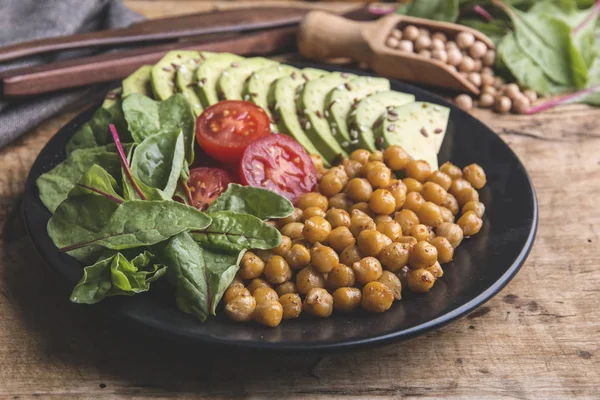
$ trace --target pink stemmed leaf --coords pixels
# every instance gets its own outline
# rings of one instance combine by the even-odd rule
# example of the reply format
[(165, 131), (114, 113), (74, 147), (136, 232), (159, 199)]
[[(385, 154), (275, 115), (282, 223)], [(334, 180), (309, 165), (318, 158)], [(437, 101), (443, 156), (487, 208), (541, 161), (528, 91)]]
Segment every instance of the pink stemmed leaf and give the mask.
[(495, 19), (494, 18), (489, 12), (482, 7), (478, 5), (476, 5), (473, 7), (473, 11), (488, 22), (490, 22)]
[(562, 97), (557, 99), (548, 101), (530, 108), (527, 112), (527, 114), (532, 114), (540, 112), (556, 106), (572, 103), (576, 102), (586, 96), (595, 92), (600, 91), (600, 84), (599, 84)]
[(392, 13), (396, 10), (394, 5), (390, 6), (391, 5), (374, 4), (370, 4), (368, 7), (368, 12), (374, 15), (387, 15)]
[(120, 205), (123, 201), (120, 199), (110, 194), (90, 186), (78, 183), (77, 186), (89, 190), (98, 194)]
[(116, 128), (113, 124), (108, 124), (114, 141), (123, 167), (127, 176), (133, 187), (138, 194), (138, 195), (142, 200), (146, 200), (146, 198), (137, 184), (134, 179), (126, 156), (118, 135)]
[(579, 25), (574, 28), (573, 27), (572, 33), (575, 35), (582, 29), (587, 25), (591, 23), (595, 23), (596, 19), (597, 16), (600, 11), (600, 0), (597, 0), (594, 7), (593, 8), (590, 13)]

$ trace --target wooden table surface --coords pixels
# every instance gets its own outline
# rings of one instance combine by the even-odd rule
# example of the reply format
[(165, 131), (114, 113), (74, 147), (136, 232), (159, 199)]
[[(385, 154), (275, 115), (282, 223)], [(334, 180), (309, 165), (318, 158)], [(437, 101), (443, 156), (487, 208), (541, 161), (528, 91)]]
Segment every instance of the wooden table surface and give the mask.
[[(393, 344), (374, 349), (335, 354), (289, 355), (285, 356), (216, 350), (170, 343), (120, 328), (114, 321), (87, 307), (68, 303), (69, 288), (45, 266), (28, 241), (21, 221), (20, 204), (24, 180), (38, 152), (51, 136), (75, 114), (69, 112), (47, 122), (0, 151), (0, 363), (0, 399), (112, 399), (131, 398), (226, 399), (249, 398), (297, 399), (397, 398), (416, 399), (600, 399), (600, 208), (600, 110), (581, 106), (570, 106), (534, 116), (502, 116), (481, 110), (474, 113), (497, 132), (519, 154), (535, 183), (540, 209), (540, 224), (535, 246), (522, 270), (500, 294), (472, 314), (443, 328), (409, 342)], [(234, 5), (229, 2), (129, 0), (126, 4), (150, 17)], [(349, 4), (328, 4), (324, 6), (341, 9)]]

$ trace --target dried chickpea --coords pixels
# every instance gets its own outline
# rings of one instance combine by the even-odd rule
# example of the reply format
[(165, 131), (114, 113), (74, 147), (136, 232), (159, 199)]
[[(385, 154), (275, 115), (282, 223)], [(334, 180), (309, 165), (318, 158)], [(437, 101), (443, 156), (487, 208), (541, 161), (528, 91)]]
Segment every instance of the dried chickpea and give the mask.
[(424, 293), (429, 291), (433, 286), (435, 282), (435, 277), (431, 272), (426, 269), (417, 269), (408, 271), (407, 281), (407, 285), (410, 290), (417, 293)]
[(350, 312), (356, 309), (360, 304), (362, 298), (362, 294), (360, 289), (352, 287), (340, 287), (334, 291), (333, 296), (333, 305), (335, 310), (341, 312)]
[(395, 199), (391, 192), (385, 189), (378, 189), (374, 191), (369, 200), (369, 206), (372, 211), (378, 214), (392, 214), (396, 209), (396, 204)]
[(350, 216), (348, 212), (344, 209), (330, 208), (327, 212), (325, 216), (331, 225), (333, 229), (341, 226), (350, 227)]
[(256, 289), (263, 287), (271, 287), (271, 285), (266, 281), (260, 278), (255, 278), (247, 285), (246, 289), (252, 294), (254, 293)]
[(285, 320), (298, 318), (302, 311), (302, 301), (299, 295), (294, 293), (287, 293), (282, 296), (279, 300), (283, 310), (282, 318)]
[(401, 295), (402, 287), (400, 279), (393, 273), (389, 271), (383, 271), (382, 276), (377, 281), (386, 285), (392, 291), (394, 299), (399, 300), (401, 299)]
[(331, 231), (331, 225), (324, 217), (315, 216), (305, 221), (303, 232), (304, 238), (313, 244), (317, 242), (322, 242), (326, 241)]
[[(279, 246), (276, 247), (272, 249), (272, 252), (276, 255), (278, 255), (284, 257), (289, 251), (292, 245), (291, 239), (288, 237), (284, 235), (282, 235), (282, 241)], [(245, 257), (248, 252), (243, 256)], [(250, 278), (243, 278), (246, 279), (252, 279)]]
[(414, 237), (417, 241), (425, 241), (429, 239), (430, 235), (430, 230), (426, 225), (422, 224), (415, 224), (417, 225), (413, 225), (409, 233), (411, 235), (410, 236)]
[(279, 284), (284, 282), (290, 279), (292, 275), (292, 271), (286, 260), (280, 256), (274, 256), (265, 265), (264, 270), (264, 274), (267, 281), (273, 284)]
[(303, 220), (303, 212), (302, 210), (298, 208), (294, 208), (294, 209), (293, 213), (289, 216), (278, 220), (278, 224), (280, 228), (284, 226), (289, 223), (296, 222), (302, 222)]
[(373, 257), (366, 257), (361, 260), (352, 264), (352, 268), (355, 274), (356, 280), (358, 283), (365, 284), (370, 282), (375, 281), (382, 275), (382, 268), (381, 264), (377, 258)]
[(332, 230), (328, 238), (328, 243), (335, 251), (340, 252), (344, 249), (355, 244), (356, 240), (353, 235), (350, 231), (348, 227), (344, 226), (340, 226)]
[(353, 269), (344, 264), (337, 264), (328, 274), (326, 280), (326, 285), (330, 290), (334, 290), (341, 287), (352, 286), (354, 285), (356, 280), (355, 275)]
[(351, 219), (350, 230), (354, 237), (358, 237), (359, 234), (364, 230), (375, 230), (376, 226), (373, 220), (370, 216), (363, 212), (359, 210), (353, 210), (351, 214)]
[(330, 197), (341, 192), (344, 187), (345, 183), (343, 181), (338, 175), (334, 173), (329, 172), (324, 174), (319, 183), (319, 192), (326, 196)]
[(396, 171), (403, 169), (408, 163), (411, 159), (410, 155), (401, 147), (396, 145), (391, 145), (383, 152), (384, 162), (391, 170)]
[(406, 195), (406, 200), (403, 206), (403, 209), (407, 209), (411, 210), (417, 214), (419, 210), (423, 203), (425, 203), (425, 200), (421, 194), (417, 192), (411, 192)]
[(310, 265), (299, 271), (296, 277), (296, 285), (297, 289), (300, 294), (307, 294), (311, 289), (316, 288), (324, 288), (324, 278), (322, 274), (317, 271)]
[(438, 255), (437, 250), (433, 245), (426, 241), (419, 241), (410, 253), (408, 264), (412, 269), (416, 269), (427, 268), (434, 264), (437, 260)]
[(223, 297), (223, 298), (226, 304), (230, 302), (235, 298), (239, 296), (251, 296), (251, 294), (249, 290), (244, 287), (243, 283), (239, 282), (238, 282), (234, 284), (233, 283), (229, 286), (225, 293)]
[(327, 211), (328, 207), (328, 202), (327, 197), (319, 193), (313, 192), (309, 192), (304, 194), (298, 199), (296, 203), (296, 207), (303, 210), (310, 207), (320, 207), (323, 211)]
[(399, 223), (401, 227), (403, 234), (408, 234), (410, 231), (413, 225), (419, 224), (419, 219), (417, 215), (414, 211), (408, 209), (404, 209), (397, 212), (394, 217), (395, 221)]
[(442, 268), (439, 262), (437, 262), (432, 266), (427, 268), (428, 271), (437, 279), (442, 277), (444, 273)]
[(384, 164), (378, 165), (368, 170), (367, 175), (367, 179), (373, 188), (383, 188), (389, 185), (391, 178), (391, 170)]
[(289, 251), (285, 257), (288, 264), (291, 268), (297, 270), (303, 268), (310, 263), (310, 252), (307, 247), (306, 247), (301, 244), (294, 244)]
[(396, 272), (400, 271), (407, 263), (409, 258), (409, 245), (403, 243), (395, 242), (383, 248), (379, 256), (380, 261), (389, 271)]
[(324, 318), (328, 317), (332, 314), (333, 310), (333, 298), (331, 294), (326, 290), (322, 288), (312, 288), (307, 294), (303, 304), (303, 310), (315, 316)]
[(473, 163), (463, 168), (463, 175), (475, 189), (480, 189), (484, 187), (487, 181), (485, 171), (477, 164)]
[(417, 180), (413, 178), (404, 178), (402, 181), (405, 185), (407, 189), (407, 193), (414, 192), (421, 192), (423, 185), (422, 183)]
[(368, 201), (371, 196), (373, 192), (372, 186), (367, 179), (361, 178), (352, 178), (348, 183), (345, 189), (346, 193), (351, 200), (355, 202), (364, 202)]
[(397, 241), (402, 235), (402, 229), (399, 223), (393, 220), (386, 222), (382, 222), (376, 225), (376, 229), (380, 232), (385, 235), (393, 241)]
[(407, 188), (403, 181), (399, 180), (394, 180), (385, 188), (390, 192), (394, 198), (396, 207), (396, 210), (398, 210), (404, 205), (406, 198)]
[(359, 251), (357, 246), (353, 245), (349, 246), (343, 250), (340, 254), (340, 263), (348, 265), (353, 265), (353, 263), (361, 260), (362, 256)]
[(277, 301), (279, 300), (279, 296), (275, 290), (269, 287), (260, 287), (262, 288), (258, 288), (254, 291), (253, 296), (256, 300), (256, 304), (266, 301)]
[(341, 164), (345, 171), (348, 178), (351, 179), (362, 175), (364, 170), (364, 165), (360, 162), (356, 160), (348, 159), (344, 159)]
[(439, 170), (447, 175), (452, 179), (457, 179), (462, 177), (462, 172), (460, 168), (453, 164), (449, 162), (446, 162), (440, 166)]
[(447, 191), (443, 187), (436, 183), (432, 182), (425, 182), (420, 193), (424, 198), (425, 200), (436, 204), (437, 205), (442, 205), (446, 199)]
[(416, 26), (412, 25), (407, 25), (404, 29), (402, 33), (402, 37), (407, 40), (412, 41), (418, 38), (420, 34), (419, 30)]
[(446, 200), (441, 206), (451, 211), (453, 215), (457, 215), (459, 211), (459, 207), (458, 202), (454, 196), (452, 194), (448, 193)]
[(420, 207), (417, 213), (420, 222), (425, 225), (430, 226), (437, 226), (443, 222), (441, 207), (434, 203), (429, 201), (427, 201)]
[(450, 262), (453, 258), (454, 252), (454, 247), (450, 243), (447, 238), (442, 236), (438, 236), (434, 238), (429, 242), (437, 249), (438, 257), (438, 261), (441, 263), (446, 263)]
[(327, 273), (331, 271), (333, 267), (339, 264), (339, 256), (333, 248), (316, 243), (311, 250), (311, 262), (313, 266), (318, 272), (323, 273)]
[(283, 315), (283, 308), (281, 304), (277, 301), (267, 301), (260, 303), (258, 303), (254, 312), (254, 320), (260, 324), (265, 325), (271, 327), (275, 327), (279, 325), (282, 319)]
[(353, 160), (359, 161), (360, 163), (365, 164), (369, 161), (369, 157), (371, 153), (368, 150), (364, 149), (357, 149), (350, 154), (350, 159)]
[(290, 294), (297, 293), (296, 285), (293, 281), (288, 281), (281, 284), (277, 285), (275, 290), (280, 297), (286, 294)]
[(357, 245), (360, 252), (363, 256), (371, 256), (376, 257), (381, 251), (385, 246), (389, 245), (392, 241), (391, 239), (382, 233), (375, 230), (363, 230), (359, 235), (357, 239)]
[(482, 203), (478, 201), (469, 201), (464, 205), (462, 209), (462, 213), (464, 214), (469, 211), (473, 211), (479, 218), (482, 218), (485, 212), (485, 205)]
[(303, 211), (303, 217), (304, 221), (308, 220), (314, 216), (325, 217), (326, 215), (325, 211), (324, 211), (319, 207), (309, 207), (304, 210)]
[(462, 229), (465, 237), (469, 237), (474, 235), (478, 233), (481, 228), (483, 223), (482, 219), (477, 216), (474, 211), (469, 211), (462, 215), (457, 222), (458, 226)]
[(422, 160), (412, 160), (406, 165), (405, 170), (407, 177), (413, 178), (421, 182), (425, 182), (431, 174), (431, 167), (426, 161)]
[(440, 209), (442, 217), (443, 222), (454, 222), (454, 214), (447, 208), (442, 206)]
[(359, 202), (355, 204), (350, 208), (350, 212), (354, 211), (352, 210), (357, 210), (362, 212), (372, 217), (374, 216), (374, 212), (370, 209), (369, 204), (366, 202)]
[(256, 307), (257, 303), (254, 297), (249, 294), (245, 295), (239, 295), (225, 304), (225, 312), (228, 317), (233, 320), (239, 322), (243, 322), (250, 321), (253, 317)]
[[(393, 219), (391, 216), (386, 214), (387, 215), (378, 215), (373, 218), (374, 221), (377, 227), (381, 223), (393, 221)], [(379, 230), (378, 228), (377, 230)]]
[(463, 231), (459, 225), (452, 223), (443, 223), (436, 228), (437, 237), (445, 237), (454, 248), (458, 247), (462, 241), (464, 236)]
[(289, 237), (291, 240), (302, 239), (305, 237), (303, 235), (304, 225), (302, 222), (292, 222), (283, 226), (280, 230), (281, 234)]
[(429, 176), (428, 181), (436, 184), (446, 191), (448, 190), (452, 182), (452, 179), (445, 173), (439, 170), (435, 170), (437, 171), (433, 171), (431, 175)]
[(383, 283), (377, 281), (366, 283), (362, 291), (361, 307), (369, 312), (380, 313), (389, 309), (394, 301), (394, 295), (391, 289)]
[(349, 197), (346, 193), (339, 193), (329, 198), (329, 207), (334, 208), (340, 209), (348, 211), (351, 207), (353, 203), (352, 202)]

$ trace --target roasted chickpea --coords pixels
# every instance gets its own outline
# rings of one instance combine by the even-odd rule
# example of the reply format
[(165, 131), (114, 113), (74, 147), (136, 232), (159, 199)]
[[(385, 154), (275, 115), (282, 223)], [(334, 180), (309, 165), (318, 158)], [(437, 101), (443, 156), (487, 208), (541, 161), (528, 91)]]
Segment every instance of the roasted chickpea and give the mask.
[(279, 256), (274, 256), (265, 265), (264, 270), (264, 274), (267, 281), (273, 284), (279, 284), (284, 282), (290, 279), (292, 275), (292, 271), (287, 262), (283, 257)]
[(413, 178), (404, 178), (402, 181), (405, 185), (407, 189), (407, 193), (414, 192), (421, 192), (423, 185), (422, 183), (417, 180)]
[(440, 209), (442, 217), (443, 222), (454, 222), (454, 214), (448, 208), (444, 207), (440, 207)]
[(302, 210), (298, 208), (294, 208), (294, 210), (290, 216), (278, 220), (278, 224), (280, 228), (284, 226), (289, 223), (296, 222), (302, 222), (303, 220), (303, 212)]
[(299, 317), (302, 311), (302, 301), (299, 295), (294, 293), (287, 293), (282, 296), (279, 301), (282, 306), (283, 312), (282, 316), (284, 320), (290, 319), (294, 319)]
[(271, 250), (256, 250), (256, 254), (262, 261), (266, 263), (267, 262), (275, 255)]
[(459, 207), (458, 202), (454, 196), (452, 194), (448, 193), (446, 200), (442, 205), (442, 207), (444, 207), (451, 211), (453, 215), (457, 215), (459, 211)]
[(372, 186), (367, 179), (361, 178), (352, 178), (348, 183), (345, 189), (346, 193), (351, 200), (355, 202), (364, 202), (368, 201), (371, 196), (373, 192)]
[(372, 169), (379, 168), (387, 168), (387, 166), (381, 161), (369, 161), (364, 167), (364, 174), (367, 175)]
[(250, 321), (253, 317), (256, 307), (257, 303), (254, 297), (249, 294), (239, 295), (226, 303), (225, 308), (225, 312), (228, 317), (233, 320), (239, 322), (243, 322)]
[(376, 257), (381, 251), (385, 246), (389, 245), (392, 241), (391, 239), (382, 233), (375, 230), (363, 230), (359, 235), (357, 239), (357, 245), (360, 252), (363, 256), (371, 256)]
[(405, 266), (400, 269), (400, 271), (396, 272), (396, 276), (400, 279), (401, 283), (403, 289), (404, 288), (408, 287), (408, 276), (410, 269), (408, 266)]
[(449, 189), (448, 192), (456, 197), (456, 194), (461, 191), (467, 188), (472, 188), (472, 185), (466, 179), (462, 178), (458, 178), (453, 180)]
[(324, 289), (320, 288), (312, 288), (307, 294), (303, 306), (303, 310), (315, 316), (324, 318), (328, 317), (332, 314), (333, 310), (333, 298), (331, 294)]
[(266, 281), (260, 278), (255, 278), (246, 286), (247, 290), (252, 294), (254, 293), (256, 289), (263, 287), (271, 287), (271, 285)]
[(424, 293), (429, 291), (433, 286), (435, 282), (435, 278), (431, 272), (426, 269), (417, 269), (408, 271), (407, 280), (407, 285), (410, 290), (417, 293)]
[(353, 245), (349, 246), (343, 250), (340, 254), (340, 263), (348, 265), (353, 265), (353, 263), (361, 260), (362, 256), (359, 251), (357, 246)]
[(400, 243), (407, 245), (410, 251), (415, 247), (418, 242), (417, 239), (412, 236), (404, 236), (400, 238), (399, 238), (397, 242)]
[(316, 288), (324, 288), (324, 278), (322, 274), (317, 271), (310, 265), (299, 271), (296, 277), (296, 285), (297, 289), (300, 294), (307, 294), (311, 289)]
[(478, 201), (469, 201), (464, 205), (462, 209), (462, 213), (464, 214), (469, 211), (473, 211), (479, 218), (482, 218), (485, 212), (485, 205), (482, 203)]
[(249, 290), (244, 287), (243, 283), (239, 282), (236, 282), (231, 284), (226, 291), (223, 297), (225, 303), (229, 303), (230, 302), (235, 298), (241, 295), (245, 295), (250, 296), (251, 294)]
[(281, 304), (277, 301), (267, 301), (260, 303), (258, 303), (254, 312), (254, 320), (260, 324), (265, 325), (271, 327), (275, 327), (279, 325), (282, 319), (283, 315), (283, 308)]
[(443, 223), (436, 228), (437, 237), (445, 237), (454, 248), (458, 247), (462, 241), (464, 236), (463, 231), (459, 225), (452, 223)]
[(257, 255), (249, 251), (244, 254), (240, 263), (240, 268), (239, 273), (242, 278), (247, 280), (257, 278), (262, 274), (265, 266), (265, 264)]
[(440, 166), (439, 170), (449, 176), (452, 180), (461, 178), (462, 176), (462, 172), (459, 167), (449, 162), (446, 162)]
[(377, 258), (373, 257), (366, 257), (352, 265), (352, 268), (354, 271), (357, 283), (365, 284), (369, 282), (376, 281), (382, 274), (382, 268), (381, 264)]
[(339, 193), (329, 198), (329, 205), (331, 208), (335, 208), (344, 210), (349, 211), (353, 203), (350, 199), (346, 193)]
[(303, 212), (303, 217), (304, 221), (305, 221), (315, 216), (324, 217), (326, 216), (326, 213), (319, 207), (307, 207)]
[(399, 300), (401, 299), (401, 295), (402, 287), (400, 279), (393, 273), (389, 271), (383, 271), (382, 276), (377, 281), (386, 285), (392, 291), (394, 299)]
[(362, 175), (364, 170), (364, 166), (360, 161), (349, 159), (344, 159), (341, 164), (345, 171), (348, 178), (351, 179)]
[(413, 178), (421, 182), (425, 182), (430, 175), (432, 171), (430, 165), (426, 161), (422, 160), (412, 160), (406, 164), (405, 170), (407, 177)]
[(400, 271), (407, 263), (409, 258), (409, 250), (410, 246), (404, 243), (394, 242), (384, 247), (379, 256), (380, 261), (389, 271), (396, 272)]
[(293, 222), (287, 224), (280, 229), (282, 235), (288, 236), (291, 240), (302, 239), (304, 238), (303, 233), (304, 228), (304, 224), (300, 222)]
[(360, 304), (362, 298), (362, 294), (360, 289), (352, 287), (340, 287), (334, 291), (333, 296), (333, 302), (335, 310), (341, 312), (350, 312), (356, 309)]
[(317, 242), (322, 242), (326, 241), (331, 231), (331, 225), (324, 217), (315, 216), (305, 221), (303, 232), (304, 238), (313, 244)]
[(291, 293), (297, 293), (296, 285), (293, 281), (288, 281), (283, 283), (276, 286), (276, 291), (277, 293), (280, 297), (286, 294)]
[(438, 261), (441, 263), (446, 263), (450, 262), (453, 258), (454, 252), (454, 248), (446, 238), (442, 236), (438, 236), (433, 239), (429, 242), (437, 249), (438, 255)]
[(408, 209), (404, 209), (397, 212), (394, 217), (395, 221), (399, 223), (401, 227), (403, 234), (408, 234), (410, 231), (413, 225), (419, 224), (419, 219), (417, 215), (414, 211)]
[(398, 210), (404, 205), (406, 198), (407, 188), (403, 181), (399, 180), (394, 180), (385, 188), (390, 192), (394, 198), (396, 206), (396, 210)]
[(409, 231), (410, 236), (414, 237), (417, 241), (424, 241), (429, 240), (430, 234), (430, 230), (426, 225), (422, 224), (417, 224), (412, 226), (410, 232)]
[(349, 213), (345, 209), (330, 208), (326, 214), (326, 218), (334, 229), (341, 226), (349, 227), (351, 222)]
[(384, 164), (378, 165), (368, 170), (367, 175), (367, 179), (373, 188), (383, 188), (389, 185), (391, 178), (391, 170)]
[(428, 268), (436, 262), (438, 256), (436, 247), (426, 241), (419, 241), (416, 245), (410, 252), (408, 264), (412, 269)]
[[(373, 218), (374, 222), (375, 222), (376, 226), (382, 223), (387, 222), (393, 221), (393, 218), (389, 215), (385, 214), (387, 215), (378, 215)], [(378, 228), (377, 230), (379, 230)]]
[(428, 271), (437, 279), (442, 277), (444, 273), (442, 268), (439, 262), (436, 261), (436, 263), (430, 267), (427, 268)]
[(396, 205), (394, 196), (388, 190), (384, 189), (377, 189), (372, 195), (369, 201), (369, 206), (372, 211), (378, 214), (389, 214), (393, 213), (396, 209)]
[(350, 212), (354, 210), (358, 210), (372, 217), (375, 215), (371, 209), (370, 208), (368, 203), (366, 202), (360, 202), (356, 203), (351, 207)]
[(450, 189), (458, 202), (458, 204), (463, 205), (470, 201), (479, 201), (479, 195), (477, 191), (472, 187), (468, 181), (462, 179), (460, 180), (454, 180), (452, 184)]
[(354, 237), (358, 237), (359, 234), (364, 230), (375, 230), (376, 228), (375, 224), (372, 218), (363, 212), (354, 209), (351, 213), (351, 219), (350, 230)]
[(338, 177), (342, 182), (344, 186), (348, 183), (349, 180), (345, 170), (343, 166), (340, 165), (330, 168), (328, 172)]
[(393, 303), (394, 295), (391, 289), (383, 283), (377, 281), (366, 283), (362, 291), (361, 307), (369, 312), (380, 313), (389, 309)]
[(402, 231), (401, 227), (399, 223), (393, 220), (386, 222), (382, 222), (376, 225), (376, 229), (380, 232), (385, 235), (393, 241), (397, 241), (402, 235)]
[(458, 219), (457, 224), (461, 228), (463, 232), (465, 237), (469, 237), (474, 235), (478, 233), (481, 228), (483, 223), (482, 219), (477, 216), (474, 211), (469, 211), (464, 214)]
[(328, 238), (328, 243), (335, 251), (340, 252), (344, 249), (350, 246), (354, 245), (356, 240), (348, 228), (344, 226), (340, 226), (332, 230)]
[(311, 161), (312, 161), (314, 166), (317, 173), (323, 173), (325, 172), (325, 168), (323, 162), (323, 160), (321, 156), (317, 154), (310, 154)]
[[(272, 249), (272, 252), (276, 255), (278, 255), (284, 257), (289, 251), (292, 245), (291, 239), (289, 237), (282, 235), (282, 241), (280, 245)], [(246, 279), (252, 279), (250, 278), (243, 278)], [(245, 255), (249, 253), (247, 251), (247, 253)]]
[(463, 169), (463, 175), (471, 184), (475, 189), (480, 189), (484, 187), (487, 181), (485, 172), (482, 167), (475, 163), (467, 166)]
[(324, 174), (319, 183), (319, 190), (324, 196), (330, 197), (341, 192), (344, 187), (344, 183), (342, 179), (338, 175), (334, 173), (329, 172)]
[(298, 199), (296, 203), (296, 207), (303, 210), (310, 207), (320, 207), (323, 211), (327, 211), (328, 207), (328, 202), (327, 197), (319, 193), (313, 192), (309, 192), (304, 194)]
[(403, 206), (403, 209), (407, 209), (411, 210), (417, 214), (419, 210), (423, 203), (425, 203), (425, 200), (421, 194), (417, 192), (411, 192), (406, 195), (406, 200)]
[(369, 161), (369, 157), (371, 153), (368, 150), (364, 149), (357, 149), (350, 154), (350, 159), (353, 160), (359, 161), (360, 163), (365, 164)]
[(437, 184), (443, 188), (446, 192), (448, 190), (452, 182), (452, 178), (445, 173), (439, 170), (432, 172), (428, 179), (428, 182), (432, 182)]
[(294, 244), (289, 251), (285, 258), (288, 263), (290, 267), (296, 270), (300, 269), (304, 267), (310, 263), (310, 251), (304, 246), (300, 244)]
[(344, 264), (337, 264), (328, 274), (326, 280), (326, 285), (330, 290), (334, 290), (341, 287), (352, 286), (355, 284), (355, 274), (353, 269)]
[(432, 226), (437, 226), (443, 222), (442, 212), (440, 207), (434, 203), (427, 200), (419, 209), (417, 213), (420, 222), (425, 225)]
[(447, 191), (442, 187), (436, 183), (432, 182), (426, 182), (423, 186), (421, 193), (425, 200), (436, 204), (437, 205), (441, 205), (446, 201)]
[(266, 301), (277, 301), (279, 300), (279, 296), (275, 290), (269, 287), (260, 287), (262, 288), (258, 288), (254, 291), (253, 296), (256, 300), (256, 304)]
[(411, 159), (410, 155), (401, 147), (396, 145), (389, 146), (383, 153), (384, 162), (388, 167), (394, 171), (402, 170), (408, 163)]
[(333, 267), (339, 264), (339, 256), (333, 248), (316, 243), (311, 250), (311, 262), (313, 266), (318, 272), (323, 273), (327, 273), (331, 271)]
[(379, 150), (372, 152), (369, 155), (369, 162), (375, 161), (382, 162), (383, 162), (383, 152)]

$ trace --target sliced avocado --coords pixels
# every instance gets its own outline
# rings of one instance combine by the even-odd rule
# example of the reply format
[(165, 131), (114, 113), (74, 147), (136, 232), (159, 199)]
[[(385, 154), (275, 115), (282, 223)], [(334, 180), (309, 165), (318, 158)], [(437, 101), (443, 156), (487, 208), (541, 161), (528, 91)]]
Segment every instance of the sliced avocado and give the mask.
[(390, 81), (384, 78), (366, 77), (358, 77), (351, 80), (345, 85), (333, 89), (326, 97), (327, 110), (324, 112), (330, 125), (331, 130), (334, 136), (339, 143), (356, 141), (358, 137), (358, 133), (355, 129), (351, 136), (347, 123), (348, 116), (354, 105), (367, 96), (376, 93), (390, 90)]
[[(325, 101), (327, 94), (333, 89), (337, 87), (341, 87), (356, 75), (335, 72), (320, 78), (308, 81), (299, 92), (299, 96), (296, 103), (298, 109), (306, 120), (304, 125), (304, 129), (308, 137), (319, 151), (321, 155), (331, 163), (338, 155), (347, 156), (347, 152), (340, 144), (333, 135), (328, 122), (325, 116), (327, 105)], [(349, 142), (345, 144), (349, 147)]]
[(221, 98), (229, 100), (242, 100), (244, 86), (246, 81), (252, 73), (261, 69), (279, 64), (279, 62), (260, 57), (255, 57), (243, 60), (238, 63), (233, 64), (222, 72), (217, 84), (217, 90)]
[(268, 106), (268, 94), (272, 83), (277, 79), (284, 76), (289, 76), (293, 73), (300, 74), (300, 70), (291, 66), (281, 64), (280, 65), (264, 68), (253, 73), (248, 79), (245, 86), (243, 98), (252, 102), (266, 111), (268, 115), (272, 118), (272, 116)]
[(177, 70), (175, 80), (176, 87), (179, 92), (182, 93), (191, 106), (195, 116), (197, 116), (201, 114), (204, 108), (202, 105), (200, 98), (196, 92), (195, 87), (197, 84), (196, 71), (199, 65), (207, 58), (215, 53), (201, 52), (199, 58), (192, 58), (182, 63)]
[[(304, 147), (309, 154), (321, 154), (310, 140), (304, 131), (301, 125), (297, 111), (295, 99), (298, 88), (310, 79), (316, 79), (329, 73), (325, 71), (311, 68), (307, 68), (302, 70), (300, 74), (293, 73), (289, 76), (279, 78), (272, 84), (268, 94), (267, 101), (278, 131), (290, 135)], [(324, 162), (328, 167), (328, 162), (324, 158)]]
[(200, 53), (196, 51), (177, 50), (168, 52), (160, 61), (153, 66), (151, 73), (151, 80), (155, 99), (160, 100), (166, 100), (172, 95), (177, 92), (174, 81), (177, 69), (183, 63), (191, 59), (200, 59)]
[(386, 116), (376, 129), (383, 138), (385, 147), (392, 145), (399, 145), (410, 154), (413, 158), (427, 161), (434, 170), (439, 168), (437, 156), (438, 150), (438, 138), (443, 138), (448, 124), (450, 109), (432, 103), (422, 102), (413, 102), (387, 110)]
[(151, 80), (151, 75), (152, 65), (144, 65), (135, 71), (130, 75), (122, 81), (122, 97), (126, 97), (133, 93), (137, 93), (152, 98), (153, 94)]
[(116, 88), (116, 89), (109, 91), (106, 96), (100, 108), (109, 109), (116, 103), (121, 101), (122, 93), (122, 88)]
[(238, 63), (244, 59), (243, 57), (230, 53), (220, 53), (215, 54), (198, 66), (196, 73), (196, 77), (198, 84), (196, 91), (202, 102), (203, 107), (205, 108), (218, 102), (219, 100), (217, 93), (217, 83), (222, 72), (233, 64)]
[(348, 126), (350, 130), (354, 129), (358, 131), (358, 138), (359, 142), (356, 147), (366, 148), (370, 151), (376, 151), (378, 146), (376, 146), (376, 136), (373, 130), (374, 125), (385, 112), (387, 107), (394, 107), (403, 105), (414, 101), (415, 96), (395, 91), (385, 91), (368, 96), (359, 102), (356, 108), (350, 112), (348, 119)]

